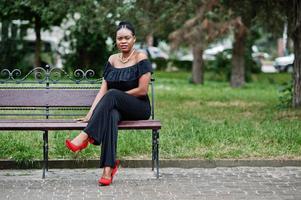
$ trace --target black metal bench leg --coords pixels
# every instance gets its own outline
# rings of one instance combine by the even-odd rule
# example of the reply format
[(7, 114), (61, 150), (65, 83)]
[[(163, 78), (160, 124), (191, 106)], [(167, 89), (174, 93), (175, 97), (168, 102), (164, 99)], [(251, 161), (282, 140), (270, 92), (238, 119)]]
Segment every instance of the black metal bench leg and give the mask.
[(46, 164), (46, 133), (44, 130), (43, 135), (43, 171), (42, 178), (44, 179), (45, 178)]
[(152, 171), (154, 171), (155, 157), (155, 130), (152, 130)]
[(159, 166), (160, 168), (159, 163), (159, 131), (156, 130), (155, 133), (155, 152), (156, 168), (157, 172), (156, 175), (157, 180), (159, 177)]
[(45, 176), (47, 170), (48, 172), (48, 131), (44, 131), (43, 136), (43, 173), (42, 177), (44, 180)]
[(48, 140), (48, 131), (45, 131), (46, 135), (46, 171), (48, 171), (48, 160), (49, 156), (48, 158), (49, 153)]

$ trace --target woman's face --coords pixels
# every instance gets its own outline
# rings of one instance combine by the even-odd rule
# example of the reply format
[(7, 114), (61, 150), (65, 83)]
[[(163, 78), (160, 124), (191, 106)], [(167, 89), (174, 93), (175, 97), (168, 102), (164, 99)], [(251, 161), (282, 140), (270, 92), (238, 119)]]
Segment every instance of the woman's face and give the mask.
[(126, 53), (130, 52), (134, 44), (136, 39), (132, 32), (129, 29), (125, 28), (121, 28), (121, 29), (117, 31), (116, 36), (116, 43), (118, 48), (121, 52)]

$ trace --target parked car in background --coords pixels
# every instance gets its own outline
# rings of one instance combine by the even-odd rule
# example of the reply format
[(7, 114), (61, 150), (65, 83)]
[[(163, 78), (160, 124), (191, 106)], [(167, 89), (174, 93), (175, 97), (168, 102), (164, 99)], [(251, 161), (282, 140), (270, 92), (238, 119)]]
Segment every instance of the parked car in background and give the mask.
[[(158, 67), (157, 65), (159, 61), (160, 63), (165, 62), (169, 59), (169, 55), (160, 49), (161, 48), (156, 47), (152, 47), (154, 46), (144, 48), (138, 45), (136, 45), (135, 48), (139, 51), (141, 51), (145, 53), (152, 62), (152, 67), (153, 69), (157, 69)], [(160, 69), (160, 66), (159, 67)]]
[(135, 48), (139, 51), (142, 51), (146, 53), (148, 55), (149, 59), (167, 59), (169, 58), (168, 54), (164, 52), (160, 49), (158, 47), (154, 47), (153, 46), (144, 48), (137, 47)]
[(291, 72), (293, 71), (294, 55), (295, 54), (291, 54), (287, 56), (277, 57), (274, 61), (273, 66), (280, 72)]
[(153, 59), (156, 58), (167, 59), (169, 58), (168, 54), (167, 54), (157, 47), (150, 47), (146, 48), (146, 50), (148, 54), (149, 57)]
[[(229, 47), (227, 47), (222, 45), (219, 45), (212, 47), (205, 50), (204, 49), (203, 55), (204, 56), (202, 56), (204, 60), (208, 60), (212, 61), (216, 59), (216, 56), (217, 54), (227, 50), (231, 48)], [(191, 53), (184, 55), (180, 57), (180, 60), (185, 61), (193, 61), (193, 57), (192, 53)]]

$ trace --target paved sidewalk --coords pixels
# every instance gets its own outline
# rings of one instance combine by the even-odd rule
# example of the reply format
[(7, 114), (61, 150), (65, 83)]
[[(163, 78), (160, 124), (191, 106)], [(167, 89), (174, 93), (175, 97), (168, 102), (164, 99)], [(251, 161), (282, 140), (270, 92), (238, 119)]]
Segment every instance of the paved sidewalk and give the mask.
[(164, 168), (161, 171), (161, 178), (156, 180), (152, 171), (148, 168), (120, 168), (119, 172), (116, 176), (112, 185), (107, 187), (101, 187), (96, 184), (99, 177), (100, 169), (50, 169), (45, 180), (41, 179), (41, 170), (0, 170), (0, 199), (68, 199), (72, 200), (83, 199), (129, 199), (133, 200), (154, 199), (181, 199), (185, 200), (194, 199), (206, 199), (210, 200), (231, 199), (246, 199), (255, 200), (268, 199), (272, 200), (285, 199), (290, 199), (301, 200), (301, 167), (264, 168), (253, 167), (237, 167), (233, 168), (211, 168), (207, 169), (199, 168), (192, 169)]

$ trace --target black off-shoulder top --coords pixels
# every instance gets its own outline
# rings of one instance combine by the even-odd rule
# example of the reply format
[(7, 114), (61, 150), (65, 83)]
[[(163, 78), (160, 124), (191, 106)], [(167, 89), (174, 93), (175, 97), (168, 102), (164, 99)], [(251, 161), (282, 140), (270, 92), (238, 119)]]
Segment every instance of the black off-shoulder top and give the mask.
[(134, 65), (126, 67), (121, 68), (117, 68), (111, 65), (110, 62), (107, 62), (103, 73), (104, 80), (106, 80), (107, 81), (108, 89), (117, 89), (123, 91), (127, 91), (138, 87), (139, 82), (139, 78), (144, 74), (150, 72), (152, 73), (152, 67), (151, 62), (147, 59), (145, 59), (140, 61)]

